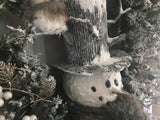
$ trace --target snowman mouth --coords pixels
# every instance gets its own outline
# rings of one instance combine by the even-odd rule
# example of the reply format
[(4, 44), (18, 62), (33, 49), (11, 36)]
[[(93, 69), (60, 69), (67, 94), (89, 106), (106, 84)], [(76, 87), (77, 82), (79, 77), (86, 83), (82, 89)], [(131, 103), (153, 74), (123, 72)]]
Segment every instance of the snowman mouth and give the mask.
[(118, 94), (116, 95), (121, 96), (128, 99), (132, 99), (131, 98), (130, 94), (124, 91), (119, 91), (121, 92), (117, 91), (112, 91), (113, 94)]

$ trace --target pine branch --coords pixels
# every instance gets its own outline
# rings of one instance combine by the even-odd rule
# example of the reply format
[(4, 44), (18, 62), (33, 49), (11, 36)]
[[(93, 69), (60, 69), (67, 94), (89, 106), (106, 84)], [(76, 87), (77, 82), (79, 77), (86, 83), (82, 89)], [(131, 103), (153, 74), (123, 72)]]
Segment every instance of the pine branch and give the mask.
[(6, 83), (4, 82), (8, 82), (12, 80), (14, 73), (14, 72), (16, 68), (16, 66), (11, 64), (11, 63), (6, 64), (2, 61), (0, 61), (0, 84), (2, 82)]

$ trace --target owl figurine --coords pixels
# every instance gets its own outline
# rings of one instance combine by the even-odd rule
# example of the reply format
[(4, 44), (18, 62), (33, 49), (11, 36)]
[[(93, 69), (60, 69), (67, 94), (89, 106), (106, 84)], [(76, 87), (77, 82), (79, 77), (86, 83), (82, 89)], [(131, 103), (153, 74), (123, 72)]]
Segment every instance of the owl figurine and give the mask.
[(40, 33), (53, 35), (56, 34), (63, 35), (67, 41), (67, 42), (71, 44), (72, 43), (72, 39), (71, 35), (67, 32), (68, 29), (66, 23), (68, 20), (69, 19), (67, 11), (65, 7), (64, 3), (57, 0), (31, 0), (31, 4), (32, 8), (31, 7), (32, 15), (32, 20), (33, 26), (37, 29), (35, 30), (40, 31)]

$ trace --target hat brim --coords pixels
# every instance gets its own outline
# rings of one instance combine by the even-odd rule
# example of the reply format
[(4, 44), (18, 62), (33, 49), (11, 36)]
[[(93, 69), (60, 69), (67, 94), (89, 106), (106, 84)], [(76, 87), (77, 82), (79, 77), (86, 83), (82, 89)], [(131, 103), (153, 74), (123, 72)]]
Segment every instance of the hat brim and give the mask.
[(129, 67), (132, 59), (130, 56), (126, 55), (123, 56), (122, 54), (120, 58), (118, 53), (117, 58), (114, 54), (114, 58), (112, 55), (111, 61), (113, 59), (118, 59), (118, 61), (116, 61), (111, 64), (104, 63), (102, 64), (96, 65), (98, 64), (94, 65), (96, 64), (92, 64), (81, 66), (70, 65), (64, 64), (60, 64), (52, 65), (63, 71), (68, 73), (73, 74), (81, 75), (90, 76), (98, 73), (111, 72), (119, 72), (123, 70), (125, 68)]

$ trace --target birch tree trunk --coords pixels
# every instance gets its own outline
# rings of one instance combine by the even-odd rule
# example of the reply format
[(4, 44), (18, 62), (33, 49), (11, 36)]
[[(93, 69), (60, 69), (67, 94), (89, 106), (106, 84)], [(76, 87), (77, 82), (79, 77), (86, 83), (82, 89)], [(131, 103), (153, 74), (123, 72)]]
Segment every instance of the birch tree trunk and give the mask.
[[(70, 14), (70, 19), (68, 23), (69, 28), (68, 29), (71, 34), (73, 38), (73, 45), (71, 46), (68, 45), (67, 48), (67, 55), (69, 56), (68, 63), (83, 65), (84, 64), (90, 62), (94, 59), (96, 55), (100, 55), (100, 46), (104, 45), (103, 46), (105, 49), (105, 51), (109, 51), (108, 50), (107, 41), (106, 43), (107, 37), (107, 31), (108, 33), (107, 27), (107, 23), (106, 0), (85, 0), (87, 1), (81, 0), (66, 0), (66, 8), (68, 8), (69, 16)], [(76, 49), (80, 47), (82, 47), (82, 49)], [(108, 56), (109, 56), (109, 52), (108, 52)]]

